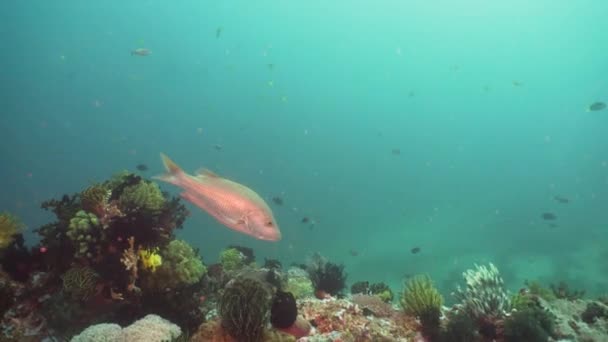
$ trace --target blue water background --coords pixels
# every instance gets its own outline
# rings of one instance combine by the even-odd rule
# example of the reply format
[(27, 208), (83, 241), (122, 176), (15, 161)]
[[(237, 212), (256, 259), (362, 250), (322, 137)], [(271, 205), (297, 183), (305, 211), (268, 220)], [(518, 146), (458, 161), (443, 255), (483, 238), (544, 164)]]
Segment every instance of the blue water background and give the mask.
[[(192, 214), (179, 235), (200, 249), (206, 263), (216, 262), (219, 251), (230, 243), (254, 247), (259, 261), (266, 257), (301, 263), (315, 250), (346, 267), (350, 281), (386, 281), (398, 290), (403, 279), (415, 273), (430, 273), (446, 295), (474, 263), (496, 262), (509, 287), (515, 291), (527, 279), (538, 279), (546, 283), (565, 280), (592, 293), (603, 293), (608, 285), (607, 209), (608, 197), (608, 111), (586, 112), (593, 101), (608, 101), (608, 2), (599, 0), (563, 1), (552, 0), (495, 2), (478, 1), (43, 1), (5, 1), (0, 4), (0, 127), (1, 131), (0, 208), (17, 214), (29, 225), (28, 238), (35, 243), (33, 229), (53, 218), (38, 207), (43, 200), (73, 192), (143, 162), (150, 167), (145, 177), (163, 172), (158, 152), (164, 151), (189, 172), (203, 166), (253, 188), (266, 199), (281, 195), (284, 206), (271, 204), (283, 233), (282, 241), (273, 243), (258, 241), (224, 228), (189, 203)], [(540, 217), (543, 212), (555, 213), (557, 227), (551, 227)], [(153, 53), (146, 57), (129, 55), (134, 48), (149, 48)], [(317, 221), (313, 228), (300, 222), (304, 216)], [(556, 195), (571, 199), (566, 205), (552, 199)], [(163, 183), (162, 188), (177, 194), (177, 188)]]

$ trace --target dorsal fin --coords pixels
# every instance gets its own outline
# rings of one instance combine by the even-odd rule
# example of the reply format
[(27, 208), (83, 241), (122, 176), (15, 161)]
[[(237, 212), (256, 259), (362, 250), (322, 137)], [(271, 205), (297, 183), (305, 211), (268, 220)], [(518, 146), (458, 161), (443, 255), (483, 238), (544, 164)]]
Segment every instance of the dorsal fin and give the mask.
[(215, 178), (220, 178), (217, 174), (212, 171), (208, 169), (203, 168), (196, 171), (196, 173), (197, 176), (205, 176)]

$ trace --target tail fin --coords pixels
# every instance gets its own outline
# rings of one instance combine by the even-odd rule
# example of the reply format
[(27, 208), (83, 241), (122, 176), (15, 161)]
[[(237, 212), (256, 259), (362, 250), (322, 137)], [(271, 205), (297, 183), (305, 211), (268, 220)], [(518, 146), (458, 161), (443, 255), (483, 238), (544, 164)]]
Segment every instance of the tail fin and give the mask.
[(181, 168), (166, 155), (163, 153), (160, 154), (163, 163), (167, 172), (161, 175), (156, 176), (152, 177), (152, 178), (164, 181), (172, 184), (176, 184), (178, 181), (178, 175), (185, 173)]

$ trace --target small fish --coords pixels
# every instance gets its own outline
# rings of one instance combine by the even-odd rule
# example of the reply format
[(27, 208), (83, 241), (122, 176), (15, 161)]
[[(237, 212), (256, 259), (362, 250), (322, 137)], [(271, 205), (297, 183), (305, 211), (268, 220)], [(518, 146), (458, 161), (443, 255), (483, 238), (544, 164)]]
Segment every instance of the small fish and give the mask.
[(147, 165), (145, 164), (138, 164), (136, 167), (137, 170), (142, 171), (147, 171), (149, 169)]
[(195, 175), (189, 175), (165, 155), (160, 154), (167, 173), (153, 178), (181, 187), (183, 191), (180, 196), (208, 213), (225, 226), (238, 232), (249, 235), (257, 239), (269, 241), (277, 241), (281, 239), (281, 234), (278, 224), (273, 215), (272, 211), (264, 200), (253, 190), (243, 185), (221, 177), (207, 170), (200, 171)]
[(220, 37), (222, 33), (223, 28), (221, 26), (217, 28), (216, 31), (216, 39), (220, 38)]
[(301, 221), (302, 223), (306, 223), (310, 222), (310, 219), (307, 217), (303, 217)]
[(276, 197), (272, 197), (272, 201), (276, 204), (280, 206), (281, 206), (285, 203), (284, 202), (283, 198), (282, 198), (278, 196), (274, 196)]
[(138, 48), (131, 51), (131, 53), (132, 57), (133, 55), (144, 56), (148, 56), (152, 53), (151, 52), (149, 49), (143, 48)]
[(358, 256), (359, 254), (359, 252), (358, 251), (354, 249), (350, 249), (349, 252), (350, 255), (354, 257)]
[(512, 85), (516, 87), (520, 87), (523, 86), (523, 83), (519, 81), (514, 80), (513, 82), (512, 80)]
[(569, 199), (567, 198), (556, 195), (555, 197), (554, 195), (554, 200), (560, 203), (565, 203), (563, 204), (569, 203)]
[(556, 215), (552, 213), (546, 212), (547, 213), (543, 213), (541, 216), (544, 220), (548, 220), (551, 221), (556, 219), (557, 217)]
[(213, 147), (215, 150), (220, 151), (223, 149), (223, 146), (218, 144), (214, 144)]
[(549, 226), (551, 228), (556, 228), (559, 226), (555, 223), (549, 223), (548, 227)]
[(419, 247), (414, 247), (409, 251), (413, 254), (416, 254), (420, 252), (421, 250), (421, 248)]
[(267, 63), (267, 66), (269, 70), (273, 70), (274, 69), (274, 65), (273, 63), (269, 63), (268, 65)]
[(395, 148), (391, 150), (391, 153), (394, 155), (399, 155), (401, 154), (401, 150), (399, 148)]
[(588, 108), (587, 111), (599, 111), (603, 110), (607, 107), (606, 103), (597, 101), (599, 102), (597, 102), (592, 103)]

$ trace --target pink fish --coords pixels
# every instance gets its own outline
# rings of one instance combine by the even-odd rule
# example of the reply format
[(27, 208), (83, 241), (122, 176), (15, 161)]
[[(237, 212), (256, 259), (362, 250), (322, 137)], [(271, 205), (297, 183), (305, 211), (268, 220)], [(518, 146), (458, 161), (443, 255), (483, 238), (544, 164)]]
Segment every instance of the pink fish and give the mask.
[(161, 157), (167, 173), (153, 178), (176, 185), (184, 190), (180, 196), (207, 212), (221, 223), (227, 227), (261, 240), (276, 241), (281, 240), (281, 234), (277, 223), (270, 208), (260, 196), (248, 187), (218, 176), (207, 170), (200, 171), (194, 176), (188, 174), (165, 155), (161, 153)]

